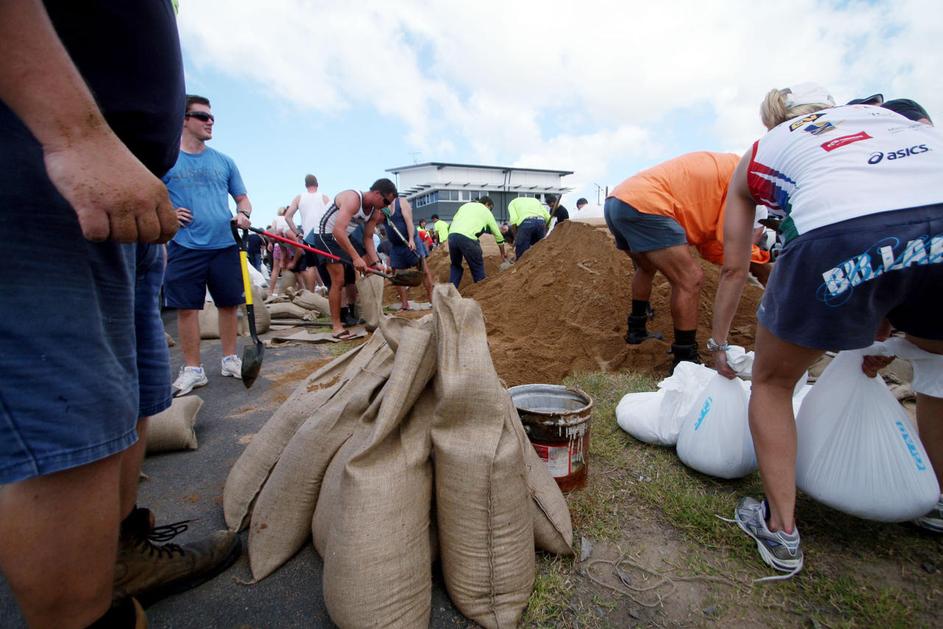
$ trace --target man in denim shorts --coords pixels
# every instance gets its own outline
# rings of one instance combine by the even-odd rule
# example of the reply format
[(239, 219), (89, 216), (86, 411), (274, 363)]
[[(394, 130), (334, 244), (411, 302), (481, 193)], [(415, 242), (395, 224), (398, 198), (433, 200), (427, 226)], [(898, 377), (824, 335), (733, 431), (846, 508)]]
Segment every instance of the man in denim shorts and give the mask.
[[(192, 547), (161, 553), (147, 539), (155, 531), (148, 510), (134, 508), (146, 418), (169, 406), (169, 361), (157, 304), (165, 241), (176, 231), (174, 212), (158, 176), (175, 161), (183, 92), (182, 64), (172, 4), (168, 2), (79, 4), (1, 3), (0, 10), (0, 193), (3, 229), (13, 253), (0, 268), (0, 375), (0, 567), (29, 626), (140, 626), (144, 615), (133, 596), (196, 576), (214, 561), (210, 551), (197, 558)], [(238, 540), (225, 532), (212, 543), (219, 557), (237, 548)], [(102, 59), (121, 59), (121, 63), (101, 64)], [(40, 258), (23, 254), (43, 250)]]

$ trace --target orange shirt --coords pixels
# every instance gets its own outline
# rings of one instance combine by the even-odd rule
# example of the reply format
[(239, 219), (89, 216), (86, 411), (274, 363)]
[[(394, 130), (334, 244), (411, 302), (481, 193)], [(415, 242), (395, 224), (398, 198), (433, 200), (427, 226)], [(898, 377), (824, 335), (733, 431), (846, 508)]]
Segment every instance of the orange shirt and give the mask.
[[(696, 247), (704, 258), (716, 264), (723, 263), (723, 215), (728, 185), (740, 159), (738, 155), (729, 153), (696, 152), (683, 155), (643, 171), (627, 179), (614, 188), (610, 195), (630, 205), (640, 212), (670, 217), (679, 223), (684, 230), (689, 244)], [(753, 246), (753, 262), (769, 262), (769, 254)]]

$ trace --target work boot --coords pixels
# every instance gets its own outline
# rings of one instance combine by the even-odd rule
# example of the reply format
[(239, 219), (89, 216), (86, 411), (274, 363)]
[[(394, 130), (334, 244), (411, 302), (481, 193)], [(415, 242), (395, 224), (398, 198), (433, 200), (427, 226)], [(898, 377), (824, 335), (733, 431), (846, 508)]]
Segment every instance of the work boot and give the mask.
[(670, 352), (673, 356), (670, 374), (680, 362), (691, 362), (697, 364), (701, 363), (698, 353), (698, 345), (695, 343), (688, 345), (684, 345), (672, 344)]
[(235, 533), (228, 531), (218, 531), (206, 538), (183, 546), (171, 543), (155, 544), (155, 542), (166, 542), (186, 530), (189, 520), (155, 528), (153, 514), (145, 508), (135, 508), (129, 516), (122, 522), (115, 575), (113, 596), (116, 600), (125, 597), (133, 596), (145, 607), (167, 596), (188, 590), (212, 578), (230, 566), (241, 554), (241, 544)]
[(658, 332), (648, 332), (646, 326), (649, 316), (647, 315), (629, 315), (628, 320), (628, 332), (625, 338), (626, 343), (632, 345), (640, 344), (644, 341), (650, 339), (662, 339), (663, 335)]

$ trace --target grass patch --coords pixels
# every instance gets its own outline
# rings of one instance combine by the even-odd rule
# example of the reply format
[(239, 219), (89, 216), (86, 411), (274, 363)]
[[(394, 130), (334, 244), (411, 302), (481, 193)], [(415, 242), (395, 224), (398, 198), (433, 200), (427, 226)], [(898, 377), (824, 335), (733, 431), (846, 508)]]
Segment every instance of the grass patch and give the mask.
[(572, 573), (572, 560), (540, 554), (537, 558), (537, 574), (534, 586), (522, 624), (534, 627), (560, 627), (567, 615), (570, 599), (573, 593), (574, 585)]
[[(626, 514), (650, 513), (661, 525), (677, 530), (685, 548), (680, 568), (689, 573), (735, 579), (740, 587), (711, 589), (706, 603), (715, 622), (762, 622), (774, 626), (808, 625), (826, 627), (878, 626), (893, 627), (933, 626), (943, 595), (943, 536), (934, 537), (907, 526), (869, 522), (839, 513), (800, 495), (797, 514), (807, 561), (804, 571), (790, 582), (752, 585), (752, 579), (773, 574), (760, 560), (753, 545), (736, 526), (720, 521), (714, 514), (730, 517), (740, 495), (762, 495), (762, 485), (757, 473), (738, 481), (720, 481), (685, 468), (672, 449), (642, 444), (623, 432), (615, 422), (614, 408), (625, 393), (656, 389), (655, 379), (635, 374), (584, 373), (568, 378), (566, 384), (579, 387), (595, 400), (590, 446), (590, 475), (586, 489), (568, 495), (577, 547), (583, 535), (595, 542), (623, 540)], [(573, 562), (542, 558), (538, 563), (538, 580), (524, 623), (530, 626), (602, 626), (607, 622), (599, 619), (600, 606)], [(601, 599), (628, 606), (627, 601), (606, 595)]]

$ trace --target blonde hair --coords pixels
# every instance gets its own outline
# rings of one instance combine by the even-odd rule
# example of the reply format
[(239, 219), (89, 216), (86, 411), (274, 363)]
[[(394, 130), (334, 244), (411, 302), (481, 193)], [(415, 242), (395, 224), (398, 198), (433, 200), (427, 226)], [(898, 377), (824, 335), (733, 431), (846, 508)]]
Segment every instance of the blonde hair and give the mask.
[(774, 88), (767, 93), (761, 105), (760, 111), (761, 119), (765, 127), (770, 130), (789, 119), (810, 114), (834, 106), (828, 103), (815, 103), (796, 105), (790, 108), (786, 104), (786, 96), (792, 92), (789, 88), (779, 89)]
[(284, 216), (287, 211), (288, 207), (289, 206), (282, 206), (277, 209), (277, 215), (280, 216)]

